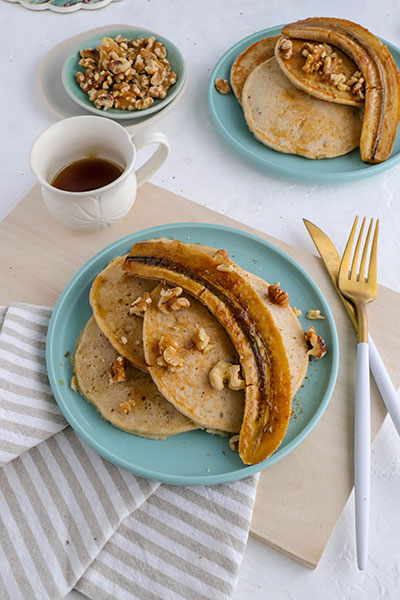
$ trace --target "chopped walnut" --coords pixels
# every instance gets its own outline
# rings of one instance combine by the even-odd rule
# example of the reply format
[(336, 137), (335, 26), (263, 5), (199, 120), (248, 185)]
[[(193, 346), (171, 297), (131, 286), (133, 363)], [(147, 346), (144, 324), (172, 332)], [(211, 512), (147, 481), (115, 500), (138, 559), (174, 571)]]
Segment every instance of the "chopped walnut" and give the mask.
[(136, 404), (134, 400), (132, 399), (129, 400), (124, 402), (119, 405), (119, 410), (127, 415), (130, 414), (131, 411), (135, 405)]
[(245, 388), (245, 382), (240, 375), (240, 365), (234, 365), (221, 360), (219, 360), (209, 372), (209, 378), (211, 386), (220, 392), (224, 387), (226, 381), (230, 389), (235, 390), (239, 390)]
[(158, 301), (157, 306), (161, 312), (166, 313), (173, 311), (177, 311), (186, 308), (190, 308), (190, 301), (186, 298), (180, 298), (183, 290), (180, 286), (173, 288), (161, 289), (160, 296)]
[(293, 305), (292, 310), (296, 317), (300, 317), (302, 314), (302, 313), (301, 309), (300, 309), (295, 306), (294, 307)]
[(126, 372), (127, 362), (126, 358), (122, 357), (123, 356), (118, 356), (111, 364), (108, 371), (110, 379), (109, 382), (111, 384), (126, 381)]
[(310, 309), (307, 314), (306, 317), (307, 319), (314, 320), (318, 320), (325, 319), (325, 318), (321, 313), (319, 309)]
[(214, 83), (216, 90), (220, 93), (225, 95), (230, 93), (231, 91), (230, 85), (226, 79), (218, 78), (217, 78)]
[(234, 435), (229, 439), (229, 446), (232, 451), (237, 452), (238, 452), (239, 443), (240, 435), (238, 434)]
[(149, 292), (144, 292), (143, 294), (134, 300), (131, 304), (129, 308), (129, 315), (134, 315), (142, 317), (151, 304), (152, 303), (152, 299)]
[(206, 349), (209, 344), (210, 339), (208, 335), (203, 327), (197, 327), (194, 337), (194, 341), (195, 345), (198, 350), (203, 351)]
[(178, 343), (173, 337), (168, 335), (163, 335), (158, 344), (158, 348), (160, 356), (157, 357), (156, 362), (157, 366), (164, 367), (168, 367), (169, 370), (180, 368), (183, 364), (183, 359), (179, 357), (177, 353)]
[(164, 350), (169, 347), (176, 349), (178, 348), (178, 343), (172, 336), (168, 335), (163, 335), (160, 339), (159, 343), (158, 344), (159, 354), (163, 354)]
[(235, 271), (235, 269), (234, 265), (230, 264), (220, 264), (218, 265), (217, 265), (216, 269), (223, 272), (231, 272)]
[(291, 40), (284, 38), (280, 43), (278, 50), (280, 54), (284, 60), (289, 60), (291, 57), (293, 53), (293, 44)]
[[(165, 98), (170, 87), (176, 83), (177, 75), (171, 70), (171, 66), (166, 57), (167, 52), (163, 44), (151, 36), (145, 39), (129, 40), (117, 35), (115, 39), (104, 37), (96, 49), (84, 49), (80, 51), (81, 58), (79, 63), (86, 71), (77, 73), (76, 78), (79, 85), (88, 95), (90, 100), (96, 107), (105, 110), (112, 108), (129, 111), (144, 110), (150, 107), (153, 103), (155, 98)], [(112, 97), (100, 98), (92, 92), (100, 89), (107, 90)]]
[(305, 335), (306, 342), (311, 346), (307, 353), (310, 356), (312, 356), (318, 359), (322, 358), (327, 352), (327, 349), (324, 340), (316, 332), (313, 326), (310, 326)]
[(70, 382), (70, 386), (73, 391), (78, 393), (79, 392), (79, 388), (78, 381), (76, 375), (73, 375)]
[(268, 299), (274, 304), (281, 305), (279, 306), (285, 307), (289, 305), (289, 297), (286, 291), (282, 290), (276, 285), (268, 285)]

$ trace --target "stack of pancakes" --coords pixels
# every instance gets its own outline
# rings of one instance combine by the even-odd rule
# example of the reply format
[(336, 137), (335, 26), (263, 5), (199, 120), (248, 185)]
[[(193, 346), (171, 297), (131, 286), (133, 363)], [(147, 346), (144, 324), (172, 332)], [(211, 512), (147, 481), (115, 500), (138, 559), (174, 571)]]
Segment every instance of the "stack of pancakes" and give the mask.
[[(203, 302), (183, 290), (179, 297), (189, 300), (180, 310), (160, 310), (160, 294), (174, 288), (171, 284), (138, 276), (127, 271), (125, 255), (112, 260), (93, 282), (90, 294), (90, 302), (93, 314), (79, 338), (74, 358), (75, 382), (81, 394), (97, 408), (102, 416), (118, 428), (140, 436), (159, 439), (200, 428), (215, 433), (239, 434), (242, 425), (245, 402), (245, 390), (232, 389), (225, 384), (222, 389), (217, 389), (210, 384), (210, 370), (221, 361), (233, 365), (240, 365), (242, 359), (232, 341), (229, 326), (225, 329)], [(306, 373), (309, 360), (308, 349), (303, 330), (293, 310), (288, 303), (278, 303), (269, 293), (269, 284), (255, 275), (248, 273), (231, 261), (225, 251), (197, 246), (205, 255), (214, 257), (224, 251), (226, 270), (234, 269), (261, 299), (266, 316), (271, 319), (285, 351), (290, 373), (290, 388), (292, 397), (302, 383)], [(161, 338), (171, 340), (177, 349), (180, 365), (175, 368), (157, 363)], [(121, 356), (126, 366), (123, 379), (113, 382), (109, 367)], [(142, 313), (134, 314), (130, 308), (139, 299), (150, 295), (151, 300)], [(200, 330), (208, 337), (207, 350), (199, 350), (194, 340)], [(165, 240), (155, 240), (167, 244), (174, 244)], [(195, 246), (179, 243), (189, 249)], [(273, 286), (275, 291), (286, 293)]]

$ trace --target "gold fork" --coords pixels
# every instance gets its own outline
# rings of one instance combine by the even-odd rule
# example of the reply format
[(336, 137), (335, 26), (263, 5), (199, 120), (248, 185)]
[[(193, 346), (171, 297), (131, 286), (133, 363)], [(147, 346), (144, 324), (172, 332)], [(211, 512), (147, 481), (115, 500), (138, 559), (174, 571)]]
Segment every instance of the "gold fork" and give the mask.
[(356, 216), (341, 262), (338, 277), (338, 287), (341, 293), (353, 302), (356, 310), (358, 327), (357, 364), (356, 395), (355, 399), (354, 458), (355, 505), (357, 561), (358, 568), (362, 570), (366, 568), (368, 553), (369, 509), (370, 493), (370, 403), (369, 370), (368, 327), (367, 321), (366, 304), (376, 298), (377, 288), (377, 245), (379, 225), (379, 219), (376, 223), (371, 249), (368, 272), (365, 277), (369, 244), (373, 223), (372, 218), (369, 226), (365, 241), (358, 274), (357, 271), (358, 261), (365, 221), (364, 216), (356, 245), (350, 270), (353, 244), (357, 228), (358, 216)]

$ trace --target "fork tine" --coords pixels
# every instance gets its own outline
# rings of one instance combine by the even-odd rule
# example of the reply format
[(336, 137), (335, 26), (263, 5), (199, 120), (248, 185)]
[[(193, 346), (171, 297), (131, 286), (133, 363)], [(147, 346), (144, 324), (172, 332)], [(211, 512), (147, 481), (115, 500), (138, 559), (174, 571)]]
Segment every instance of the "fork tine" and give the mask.
[(360, 265), (359, 276), (359, 281), (364, 281), (365, 279), (365, 268), (367, 259), (369, 244), (370, 235), (372, 230), (373, 220), (374, 219), (371, 219), (368, 230), (367, 235), (365, 240), (363, 252)]
[(366, 219), (365, 216), (362, 221), (362, 222), (355, 249), (351, 268), (350, 279), (356, 279), (357, 274), (358, 260), (359, 252), (361, 244), (364, 227)]
[(376, 287), (377, 275), (377, 245), (378, 241), (379, 223), (379, 219), (377, 219), (375, 229), (371, 250), (370, 264), (368, 272), (368, 282), (373, 283)]
[(343, 254), (339, 272), (339, 278), (348, 279), (349, 266), (351, 257), (352, 249), (353, 244), (358, 220), (358, 216), (356, 216), (353, 225), (351, 232), (346, 245), (345, 250)]

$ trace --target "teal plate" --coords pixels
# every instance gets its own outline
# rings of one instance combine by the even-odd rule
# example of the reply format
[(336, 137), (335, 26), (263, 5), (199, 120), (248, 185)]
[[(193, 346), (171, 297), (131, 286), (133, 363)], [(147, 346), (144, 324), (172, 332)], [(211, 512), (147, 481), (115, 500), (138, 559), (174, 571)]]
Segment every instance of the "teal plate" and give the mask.
[[(245, 38), (236, 44), (223, 55), (214, 68), (211, 74), (208, 86), (208, 103), (212, 119), (218, 131), (231, 147), (237, 151), (241, 157), (249, 161), (251, 165), (281, 177), (304, 182), (323, 183), (337, 183), (348, 182), (374, 176), (387, 170), (400, 162), (400, 135), (396, 138), (391, 157), (383, 163), (371, 165), (362, 162), (358, 148), (346, 155), (337, 158), (313, 160), (302, 157), (278, 152), (264, 145), (255, 138), (248, 128), (241, 108), (233, 92), (227, 95), (222, 95), (216, 91), (214, 84), (216, 78), (230, 79), (230, 72), (232, 64), (238, 55), (252, 44), (263, 38), (280, 34), (282, 26), (275, 26), (253, 34)], [(400, 67), (400, 49), (382, 39), (389, 49), (398, 67)]]
[[(139, 28), (131, 28), (125, 29), (122, 28), (118, 29), (113, 29), (91, 37), (79, 44), (79, 47), (68, 57), (63, 66), (61, 74), (62, 82), (65, 90), (74, 101), (85, 109), (98, 115), (119, 120), (142, 118), (159, 111), (170, 103), (177, 95), (181, 89), (184, 83), (186, 75), (186, 66), (183, 56), (180, 51), (173, 43), (159, 35), (151, 31)], [(115, 38), (118, 34), (129, 39), (135, 39), (140, 37), (155, 36), (165, 47), (167, 51), (167, 57), (171, 65), (172, 69), (177, 75), (177, 82), (170, 87), (164, 99), (156, 99), (149, 109), (134, 111), (119, 110), (112, 108), (106, 111), (96, 108), (76, 81), (76, 73), (85, 69), (79, 65), (80, 55), (80, 49), (94, 48), (100, 43), (103, 37), (108, 37)]]
[[(48, 330), (46, 353), (48, 374), (53, 393), (64, 416), (79, 435), (106, 459), (138, 475), (168, 483), (181, 485), (216, 484), (241, 478), (257, 472), (283, 458), (305, 439), (321, 417), (330, 399), (335, 383), (338, 367), (338, 341), (334, 321), (329, 307), (320, 290), (303, 268), (279, 249), (258, 237), (232, 228), (206, 224), (180, 223), (151, 228), (125, 237), (100, 251), (79, 270), (64, 290), (55, 307)], [(286, 435), (280, 446), (272, 456), (262, 463), (250, 466), (244, 465), (237, 454), (229, 449), (228, 437), (223, 438), (200, 430), (182, 434), (161, 441), (146, 439), (123, 432), (104, 420), (93, 406), (70, 388), (72, 370), (69, 361), (64, 358), (66, 351), (73, 352), (78, 335), (91, 315), (89, 292), (93, 280), (112, 258), (127, 253), (135, 242), (162, 236), (227, 249), (233, 259), (244, 268), (270, 281), (279, 281), (288, 292), (292, 302), (303, 310), (304, 316), (309, 308), (320, 309), (327, 319), (318, 322), (318, 332), (326, 341), (328, 353), (322, 360), (311, 360), (305, 380), (293, 403), (294, 412)], [(302, 317), (302, 326), (306, 330), (311, 323)]]

